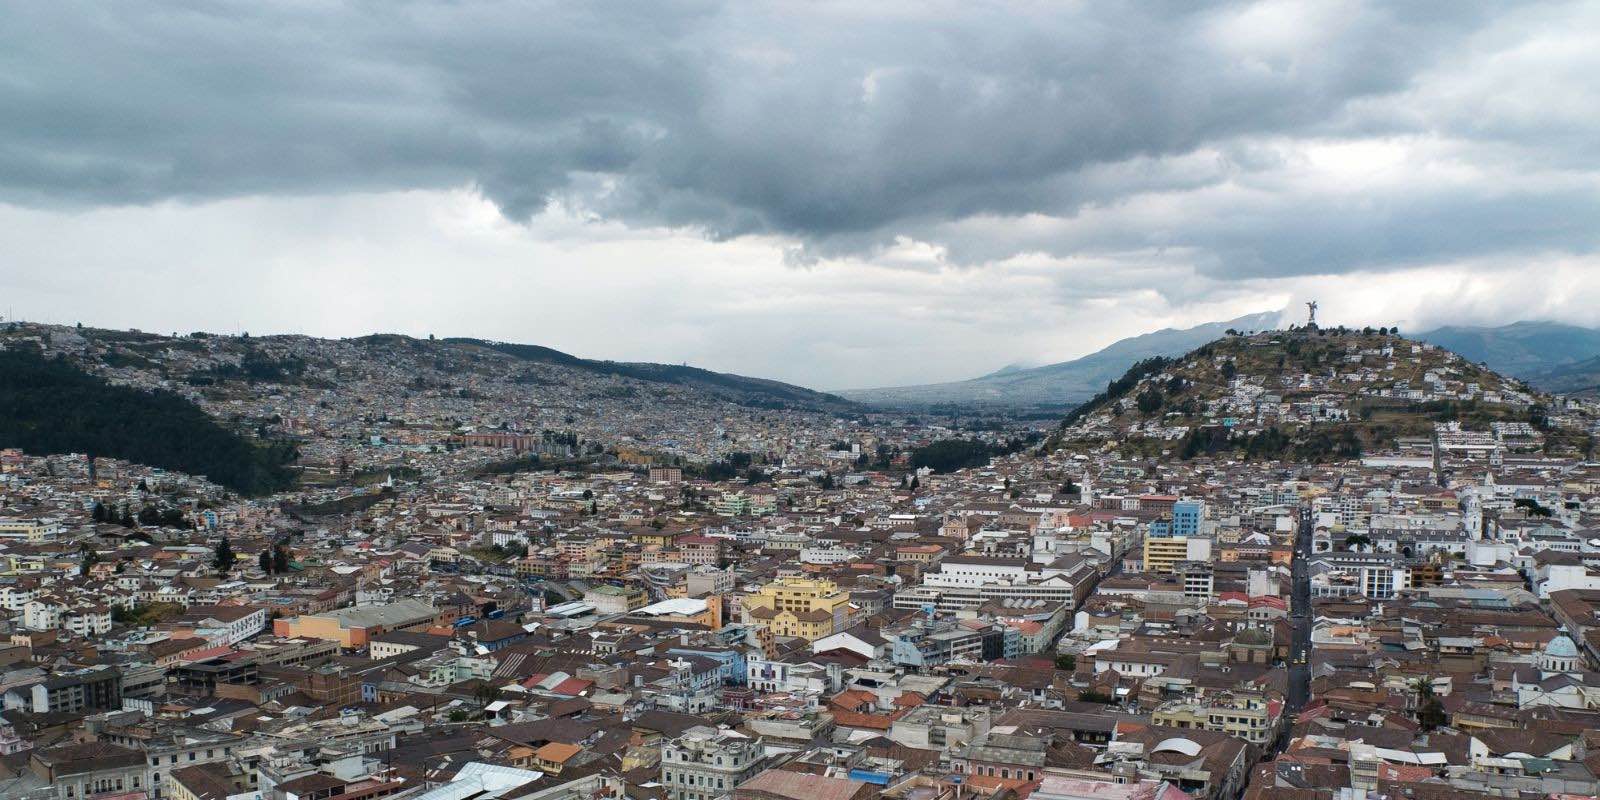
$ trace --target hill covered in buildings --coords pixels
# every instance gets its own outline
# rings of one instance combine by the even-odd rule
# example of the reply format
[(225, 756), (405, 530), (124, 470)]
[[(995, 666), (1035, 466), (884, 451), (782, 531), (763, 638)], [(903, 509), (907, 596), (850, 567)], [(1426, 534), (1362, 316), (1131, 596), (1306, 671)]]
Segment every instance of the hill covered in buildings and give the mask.
[(1113, 449), (1187, 459), (1205, 455), (1244, 458), (1281, 458), (1310, 462), (1349, 458), (1393, 448), (1407, 438), (1432, 436), (1437, 425), (1460, 425), (1463, 429), (1515, 434), (1544, 447), (1587, 453), (1590, 445), (1586, 433), (1553, 424), (1552, 399), (1519, 380), (1506, 377), (1438, 345), (1406, 338), (1385, 329), (1300, 328), (1251, 334), (1229, 334), (1177, 357), (1154, 357), (1140, 361), (1066, 418), (1054, 441), (1066, 447)]
[(169, 391), (113, 385), (103, 378), (87, 373), (65, 358), (47, 358), (35, 349), (16, 347), (0, 351), (0, 447), (18, 448), (33, 454), (81, 453), (99, 457), (113, 457), (208, 478), (245, 495), (267, 494), (287, 487), (294, 482), (294, 473), (285, 466), (296, 456), (292, 443), (258, 441), (221, 425), (195, 404)]
[[(386, 334), (340, 339), (290, 335), (171, 334), (16, 322), (0, 326), (0, 348), (33, 350), (101, 380), (105, 385), (166, 394), (197, 407), (225, 429), (260, 442), (292, 441), (299, 451), (302, 482), (319, 485), (378, 483), (418, 458), (427, 464), (423, 472), (468, 472), (485, 468), (486, 448), (516, 449), (518, 459), (487, 465), (495, 470), (522, 470), (541, 457), (544, 464), (586, 463), (711, 465), (740, 455), (754, 464), (776, 463), (795, 450), (825, 448), (835, 437), (830, 425), (858, 408), (849, 401), (793, 385), (683, 366), (587, 360), (549, 348), (472, 339), (428, 339)], [(75, 447), (111, 454), (92, 439), (83, 439)], [(456, 453), (464, 441), (479, 450)], [(349, 456), (357, 442), (360, 459)], [(218, 479), (220, 471), (200, 470)]]
[(839, 410), (851, 406), (851, 401), (841, 397), (778, 381), (713, 371), (697, 367), (645, 362), (621, 362), (580, 358), (548, 347), (465, 338), (444, 339), (446, 346), (489, 349), (531, 363), (563, 366), (602, 375), (636, 380), (641, 382), (685, 386), (731, 402), (760, 407), (783, 408), (791, 407), (818, 410)]

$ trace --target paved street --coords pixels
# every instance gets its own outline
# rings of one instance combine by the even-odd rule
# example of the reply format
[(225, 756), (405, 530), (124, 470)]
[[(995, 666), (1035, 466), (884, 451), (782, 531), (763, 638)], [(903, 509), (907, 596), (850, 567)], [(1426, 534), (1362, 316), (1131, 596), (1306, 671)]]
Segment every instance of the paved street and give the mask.
[(1301, 663), (1302, 658), (1309, 662), (1311, 616), (1310, 611), (1309, 578), (1307, 565), (1311, 544), (1310, 516), (1303, 516), (1300, 523), (1292, 566), (1291, 621), (1293, 636), (1288, 667), (1289, 671), (1288, 692), (1284, 727), (1273, 749), (1274, 754), (1281, 753), (1287, 748), (1294, 719), (1309, 700), (1310, 686), (1309, 663)]

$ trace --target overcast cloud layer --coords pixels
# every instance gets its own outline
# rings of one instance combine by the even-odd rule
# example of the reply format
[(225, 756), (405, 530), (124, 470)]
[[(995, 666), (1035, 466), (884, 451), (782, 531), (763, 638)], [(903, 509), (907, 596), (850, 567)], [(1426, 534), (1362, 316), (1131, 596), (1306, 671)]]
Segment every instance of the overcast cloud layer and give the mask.
[(1315, 292), (1333, 322), (1492, 323), (1540, 317), (1595, 324), (1600, 276), (1600, 7), (1593, 3), (1303, 3), (613, 3), (23, 3), (0, 9), (0, 293), (18, 315), (156, 328), (237, 327), (344, 335), (379, 329), (483, 335), (563, 346), (584, 355), (696, 362), (831, 388), (966, 378), (1010, 362), (1060, 361), (1135, 332), (1293, 305)]

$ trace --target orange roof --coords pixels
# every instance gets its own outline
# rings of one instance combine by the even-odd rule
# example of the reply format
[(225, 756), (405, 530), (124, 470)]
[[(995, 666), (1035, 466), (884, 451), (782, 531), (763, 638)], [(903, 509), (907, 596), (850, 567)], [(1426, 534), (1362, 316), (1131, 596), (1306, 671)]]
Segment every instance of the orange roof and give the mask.
[(1400, 783), (1413, 783), (1426, 781), (1435, 777), (1433, 770), (1425, 766), (1399, 765), (1380, 763), (1378, 776), (1379, 780), (1392, 781)]
[(550, 742), (535, 751), (534, 756), (539, 760), (562, 764), (583, 750), (581, 746), (559, 742)]
[(843, 727), (874, 729), (888, 731), (895, 717), (888, 715), (868, 714), (836, 709), (832, 711), (835, 725)]
[(829, 703), (849, 710), (857, 709), (863, 705), (876, 706), (877, 697), (872, 693), (864, 690), (853, 689), (842, 691), (829, 700)]
[(920, 706), (925, 704), (926, 698), (919, 693), (911, 691), (905, 691), (894, 698), (893, 704), (899, 707), (907, 708)]

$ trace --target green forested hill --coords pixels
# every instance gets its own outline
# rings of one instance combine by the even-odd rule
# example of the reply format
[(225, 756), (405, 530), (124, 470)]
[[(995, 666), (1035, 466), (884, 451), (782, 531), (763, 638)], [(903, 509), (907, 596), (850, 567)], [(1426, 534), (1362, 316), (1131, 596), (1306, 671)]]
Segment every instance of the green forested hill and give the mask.
[(294, 458), (293, 448), (284, 444), (262, 447), (218, 424), (201, 409), (175, 394), (114, 385), (67, 362), (23, 349), (0, 350), (0, 447), (18, 447), (31, 454), (80, 453), (116, 458), (205, 477), (245, 495), (265, 494), (290, 486), (294, 474), (283, 465)]

